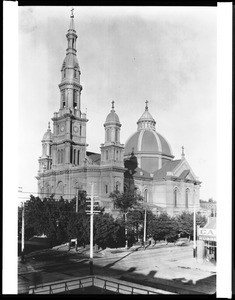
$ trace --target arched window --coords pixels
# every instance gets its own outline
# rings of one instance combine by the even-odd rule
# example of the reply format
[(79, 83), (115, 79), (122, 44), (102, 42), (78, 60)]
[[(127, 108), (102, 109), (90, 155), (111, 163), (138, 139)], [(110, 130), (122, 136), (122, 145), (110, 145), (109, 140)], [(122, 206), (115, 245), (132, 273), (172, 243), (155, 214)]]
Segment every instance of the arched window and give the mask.
[(108, 160), (108, 150), (106, 150), (106, 160)]
[(144, 202), (148, 202), (148, 191), (146, 188), (144, 191)]
[(82, 134), (82, 125), (80, 125), (80, 137)]
[(76, 69), (74, 69), (74, 76), (76, 79)]
[(63, 74), (65, 79), (66, 76), (66, 69), (64, 69), (64, 70)]
[(119, 190), (120, 183), (118, 182), (116, 182), (116, 188), (115, 186), (116, 190), (116, 191), (120, 191)]
[(58, 156), (57, 159), (58, 157), (57, 161), (59, 165), (60, 163), (60, 158), (61, 160), (60, 155), (60, 150), (58, 150), (57, 155)]
[(63, 158), (64, 150), (61, 150), (61, 163), (63, 163)]
[(106, 183), (105, 188), (105, 192), (107, 195), (108, 191), (108, 185)]
[(189, 192), (189, 189), (186, 189), (185, 202), (185, 207), (188, 208)]
[(177, 207), (177, 202), (178, 198), (177, 200), (178, 196), (178, 192), (176, 187), (174, 190), (174, 207)]

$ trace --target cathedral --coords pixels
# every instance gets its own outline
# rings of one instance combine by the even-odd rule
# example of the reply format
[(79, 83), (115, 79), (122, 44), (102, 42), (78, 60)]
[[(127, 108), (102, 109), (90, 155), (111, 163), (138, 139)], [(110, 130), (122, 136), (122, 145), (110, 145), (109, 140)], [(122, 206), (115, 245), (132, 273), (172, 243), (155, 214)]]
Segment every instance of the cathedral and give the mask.
[(155, 126), (156, 122), (149, 111), (148, 101), (145, 102), (144, 112), (137, 122), (137, 131), (131, 135), (124, 145), (121, 141), (121, 123), (115, 109), (114, 100), (111, 104), (111, 110), (104, 121), (104, 142), (100, 146), (100, 153), (96, 153), (87, 151), (86, 134), (86, 128), (88, 120), (85, 113), (81, 111), (81, 98), (82, 86), (80, 82), (80, 68), (77, 57), (76, 45), (77, 35), (75, 30), (73, 13), (71, 13), (69, 30), (66, 36), (68, 44), (66, 51), (66, 55), (61, 68), (61, 81), (59, 85), (60, 95), (60, 106), (58, 111), (52, 116), (53, 126), (52, 130), (48, 122), (48, 128), (42, 139), (42, 154), (39, 158), (39, 169), (36, 178), (38, 182), (38, 193), (40, 197), (47, 197), (54, 194), (56, 199), (64, 198), (70, 200), (76, 196), (79, 190), (85, 190), (89, 196), (93, 185), (95, 195), (105, 211), (115, 214), (116, 210), (109, 195), (115, 190), (122, 192), (129, 189), (135, 190), (143, 196), (149, 208), (155, 213), (166, 212), (172, 216), (185, 210), (193, 211), (194, 207), (199, 211), (199, 195), (201, 183), (195, 175), (185, 157), (183, 146), (181, 159), (175, 159), (168, 141), (156, 131)]

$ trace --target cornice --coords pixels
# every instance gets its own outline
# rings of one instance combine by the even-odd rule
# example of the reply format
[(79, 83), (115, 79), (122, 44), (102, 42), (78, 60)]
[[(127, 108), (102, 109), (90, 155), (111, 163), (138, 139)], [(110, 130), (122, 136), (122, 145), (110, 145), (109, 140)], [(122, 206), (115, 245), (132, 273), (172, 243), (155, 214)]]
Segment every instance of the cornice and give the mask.
[(74, 86), (78, 88), (82, 91), (83, 88), (81, 84), (77, 82), (73, 81), (74, 82), (68, 81), (64, 81), (62, 82), (58, 85), (61, 90), (65, 85), (65, 88), (74, 87)]

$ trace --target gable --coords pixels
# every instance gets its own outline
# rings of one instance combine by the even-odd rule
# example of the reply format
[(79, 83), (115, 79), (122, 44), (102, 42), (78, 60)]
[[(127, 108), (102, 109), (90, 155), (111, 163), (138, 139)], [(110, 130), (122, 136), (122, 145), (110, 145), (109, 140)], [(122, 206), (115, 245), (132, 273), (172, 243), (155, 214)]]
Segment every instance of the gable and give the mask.
[(181, 163), (178, 165), (176, 167), (173, 171), (173, 176), (182, 178), (183, 179), (197, 180), (197, 179), (192, 169), (186, 160), (187, 159), (181, 160)]

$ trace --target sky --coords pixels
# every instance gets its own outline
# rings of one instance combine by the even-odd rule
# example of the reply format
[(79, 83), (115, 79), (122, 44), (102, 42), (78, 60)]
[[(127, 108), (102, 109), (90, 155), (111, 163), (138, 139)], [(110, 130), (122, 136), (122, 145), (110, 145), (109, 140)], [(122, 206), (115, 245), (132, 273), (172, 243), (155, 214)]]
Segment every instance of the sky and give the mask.
[[(81, 72), (81, 83), (83, 87), (81, 98), (81, 112), (87, 112), (87, 135), (88, 151), (100, 152), (100, 144), (104, 142), (104, 122), (111, 109), (111, 101), (115, 100), (115, 110), (119, 117), (122, 125), (120, 139), (123, 144), (137, 129), (136, 123), (144, 111), (145, 101), (149, 100), (149, 111), (156, 121), (156, 131), (165, 137), (171, 146), (175, 159), (181, 158), (181, 147), (184, 146), (186, 158), (194, 172), (201, 182), (200, 198), (204, 200), (211, 198), (216, 199), (216, 129), (217, 43), (217, 19), (215, 7), (74, 7), (75, 27), (78, 36), (77, 45), (77, 54)], [(59, 111), (60, 94), (58, 86), (61, 80), (60, 70), (66, 53), (67, 43), (66, 34), (69, 27), (71, 7), (64, 6), (56, 7), (26, 7), (19, 7), (18, 64), (19, 71), (18, 124), (18, 185), (24, 192), (37, 193), (37, 183), (38, 159), (42, 152), (41, 141), (49, 123), (55, 112)]]

